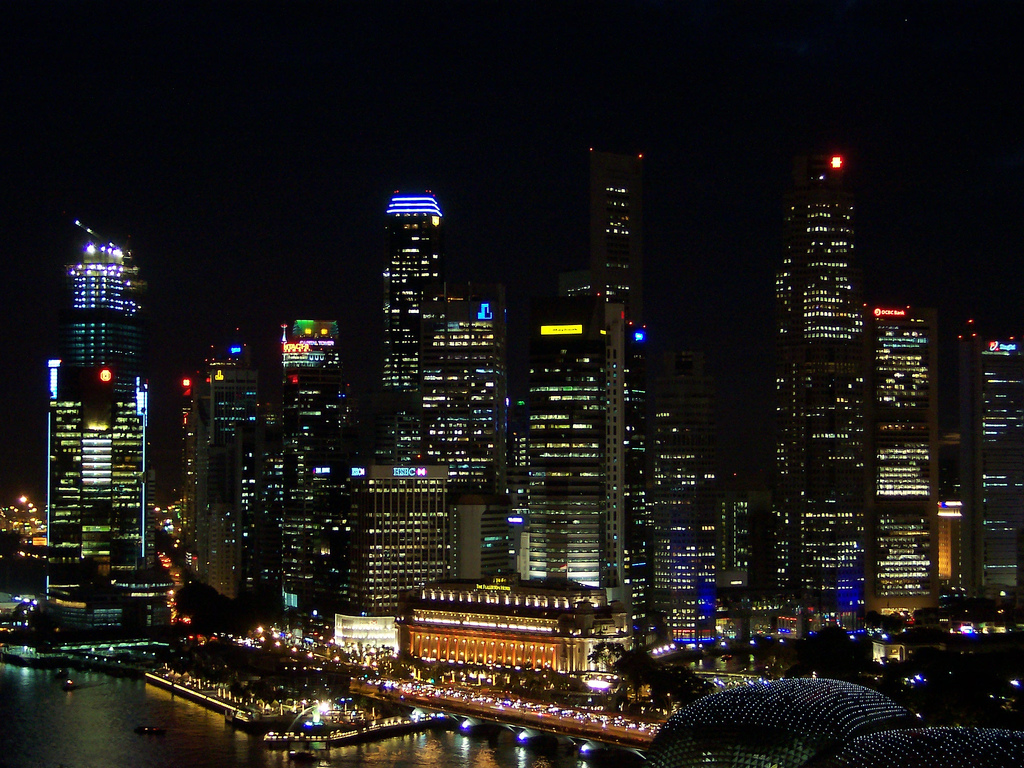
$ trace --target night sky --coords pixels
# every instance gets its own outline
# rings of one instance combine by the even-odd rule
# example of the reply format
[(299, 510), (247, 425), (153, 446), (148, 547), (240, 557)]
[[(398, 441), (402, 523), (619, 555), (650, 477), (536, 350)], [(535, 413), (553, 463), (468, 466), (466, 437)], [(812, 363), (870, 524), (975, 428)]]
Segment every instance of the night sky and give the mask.
[[(529, 296), (555, 293), (557, 272), (587, 265), (588, 148), (644, 155), (646, 317), (654, 349), (704, 349), (719, 386), (720, 471), (751, 478), (771, 468), (773, 281), (781, 256), (782, 201), (795, 153), (842, 152), (856, 199), (856, 250), (870, 302), (939, 307), (945, 428), (955, 428), (955, 337), (970, 316), (989, 334), (1020, 334), (1024, 300), (1019, 272), (1024, 230), (1024, 13), (1016, 2), (704, 2), (443, 3), (181, 3), (6, 2), (0, 24), (0, 219), (4, 228), (0, 401), (0, 506), (24, 492), (45, 501), (47, 358), (56, 355), (57, 309), (63, 270), (81, 242), (74, 218), (132, 251), (149, 286), (152, 435), (162, 502), (175, 494), (180, 454), (178, 380), (201, 366), (211, 347), (240, 337), (252, 347), (268, 398), (276, 396), (279, 325), (297, 318), (338, 319), (343, 329), (343, 356), (357, 391), (365, 391), (379, 375), (385, 206), (392, 191), (434, 191), (445, 214), (449, 280), (500, 281), (508, 285), (511, 334), (524, 337)], [(525, 343), (513, 342), (514, 385), (524, 382)]]

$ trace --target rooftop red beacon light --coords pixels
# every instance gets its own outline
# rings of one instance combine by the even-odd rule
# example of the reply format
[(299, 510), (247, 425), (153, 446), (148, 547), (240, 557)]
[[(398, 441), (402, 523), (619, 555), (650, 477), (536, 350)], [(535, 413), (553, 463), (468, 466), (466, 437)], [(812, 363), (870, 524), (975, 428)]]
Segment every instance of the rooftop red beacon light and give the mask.
[(831, 157), (831, 168), (837, 170), (842, 168), (843, 164), (843, 159), (840, 155), (836, 155)]
[(111, 381), (113, 376), (112, 371), (108, 368), (104, 368), (100, 370), (99, 375), (100, 381), (107, 383)]
[(183, 378), (181, 382), (182, 387), (187, 389), (191, 387), (192, 383), (190, 378)]

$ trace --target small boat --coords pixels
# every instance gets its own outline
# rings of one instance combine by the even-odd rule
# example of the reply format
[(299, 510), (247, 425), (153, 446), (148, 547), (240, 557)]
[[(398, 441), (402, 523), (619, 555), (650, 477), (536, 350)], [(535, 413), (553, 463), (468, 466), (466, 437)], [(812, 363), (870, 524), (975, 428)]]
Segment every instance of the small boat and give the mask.
[(78, 688), (78, 686), (72, 679), (66, 679), (62, 685), (62, 689), (69, 692), (74, 690)]
[(62, 668), (61, 669), (57, 669), (54, 673), (53, 677), (56, 679), (66, 678), (68, 671)]
[(149, 726), (139, 725), (134, 730), (136, 734), (145, 735), (166, 735), (166, 728), (158, 726)]
[(288, 752), (288, 759), (292, 761), (301, 762), (314, 762), (317, 758), (316, 754), (312, 751), (306, 750), (292, 750)]

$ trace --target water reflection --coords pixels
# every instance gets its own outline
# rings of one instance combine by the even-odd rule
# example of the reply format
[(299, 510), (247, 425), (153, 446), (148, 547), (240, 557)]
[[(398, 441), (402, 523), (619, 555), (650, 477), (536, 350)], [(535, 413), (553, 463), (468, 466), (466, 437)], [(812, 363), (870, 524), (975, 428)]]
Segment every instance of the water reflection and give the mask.
[[(51, 672), (0, 664), (0, 723), (4, 724), (0, 768), (286, 768), (290, 764), (286, 752), (266, 750), (260, 738), (232, 729), (221, 716), (139, 681), (112, 678), (96, 673), (74, 673), (77, 689), (66, 693)], [(322, 765), (358, 768), (633, 768), (642, 762), (637, 756), (622, 752), (598, 752), (579, 757), (567, 743), (542, 738), (523, 747), (509, 730), (466, 733), (450, 732), (415, 734), (375, 743), (333, 749), (318, 762)], [(135, 734), (138, 725), (155, 725), (167, 728), (166, 736)]]

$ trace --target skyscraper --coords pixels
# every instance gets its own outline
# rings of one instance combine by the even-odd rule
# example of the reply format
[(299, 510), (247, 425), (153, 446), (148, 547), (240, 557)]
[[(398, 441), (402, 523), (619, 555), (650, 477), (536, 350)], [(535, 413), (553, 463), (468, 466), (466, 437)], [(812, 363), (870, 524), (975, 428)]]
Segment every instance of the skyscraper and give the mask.
[(66, 267), (65, 299), (60, 311), (59, 344), (61, 358), (49, 362), (48, 542), (50, 547), (48, 592), (66, 595), (96, 577), (124, 584), (135, 570), (146, 566), (147, 548), (146, 512), (149, 505), (147, 474), (146, 437), (148, 406), (145, 357), (146, 343), (141, 300), (146, 290), (129, 251), (94, 238), (85, 243), (77, 259)]
[(808, 598), (827, 613), (840, 613), (847, 621), (860, 609), (863, 599), (864, 416), (863, 311), (860, 274), (853, 264), (853, 198), (843, 185), (844, 162), (841, 156), (798, 157), (794, 164), (794, 187), (785, 200), (783, 264), (776, 277), (776, 306), (778, 329), (776, 347), (776, 452), (777, 508), (785, 541), (781, 549), (783, 579), (787, 585), (808, 592)]
[(609, 588), (612, 598), (628, 602), (625, 579), (623, 475), (624, 422), (623, 415), (623, 313), (621, 305), (609, 304), (597, 297), (538, 299), (532, 305), (529, 363), (529, 549), (528, 578), (565, 578), (589, 585)]
[(1017, 339), (985, 340), (976, 335), (961, 339), (960, 363), (962, 538), (961, 552), (964, 586), (969, 596), (999, 597), (1001, 593), (1011, 594), (1020, 587), (1022, 562), (1019, 554), (1024, 533), (1024, 349)]
[(388, 265), (384, 273), (385, 352), (383, 382), (385, 390), (416, 391), (420, 384), (420, 347), (422, 306), (432, 289), (436, 289), (444, 279), (442, 228), (442, 213), (435, 198), (428, 193), (422, 196), (394, 195), (387, 209)]
[(448, 468), (442, 465), (374, 465), (351, 468), (353, 487), (354, 550), (360, 554), (352, 563), (352, 602), (358, 610), (372, 616), (395, 616), (400, 593), (447, 577), (451, 562), (451, 525), (446, 495)]
[(642, 639), (650, 623), (652, 565), (650, 550), (652, 530), (647, 500), (647, 389), (646, 330), (643, 324), (643, 228), (642, 155), (624, 155), (590, 150), (590, 270), (560, 275), (559, 293), (566, 296), (595, 295), (622, 309), (624, 356), (621, 366), (623, 371), (624, 424), (623, 509), (620, 514), (625, 526), (622, 544), (623, 580), (627, 590), (634, 629)]
[(439, 291), (444, 278), (443, 259), (443, 224), (441, 211), (435, 198), (430, 194), (414, 196), (395, 193), (386, 211), (388, 264), (384, 272), (384, 358), (382, 382), (383, 392), (378, 394), (374, 409), (375, 433), (375, 454), (378, 462), (395, 463), (420, 460), (422, 456), (420, 399), (422, 314), (424, 301)]
[(227, 596), (235, 598), (246, 585), (255, 533), (255, 521), (260, 500), (259, 479), (264, 466), (257, 450), (258, 377), (244, 345), (236, 343), (229, 346), (225, 353), (209, 359), (204, 373), (192, 384), (192, 406), (186, 430), (186, 465), (193, 466), (193, 473), (185, 479), (195, 485), (184, 494), (195, 507), (187, 513), (195, 538), (187, 544), (197, 577)]
[(714, 490), (716, 454), (714, 410), (714, 381), (704, 370), (703, 354), (688, 352), (665, 354), (662, 375), (658, 378), (653, 435), (654, 474), (651, 498), (653, 525), (653, 605), (664, 617), (674, 639), (689, 641), (706, 640), (714, 637), (715, 581), (715, 520), (716, 510)]
[(590, 266), (592, 291), (610, 301), (624, 306), (627, 319), (638, 326), (643, 323), (642, 238), (643, 207), (642, 200), (642, 156), (620, 155), (590, 150)]
[(348, 598), (351, 525), (349, 518), (349, 489), (352, 443), (346, 394), (338, 346), (338, 327), (336, 322), (299, 320), (283, 329), (282, 343), (283, 395), (282, 423), (283, 441), (283, 500), (282, 551), (283, 585), (287, 604), (308, 609), (316, 606), (321, 612)]
[(503, 285), (445, 284), (442, 292), (423, 304), (421, 363), (422, 440), (424, 456), (432, 463), (449, 465), (449, 494), (453, 497), (461, 493), (502, 494), (506, 493), (505, 450), (507, 381), (505, 295)]
[(875, 307), (866, 316), (867, 393), (867, 473), (869, 492), (865, 531), (866, 553), (865, 608), (871, 612), (912, 614), (915, 609), (938, 606), (937, 533), (938, 491), (938, 428), (936, 310)]

